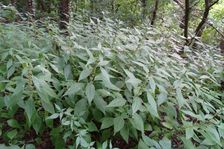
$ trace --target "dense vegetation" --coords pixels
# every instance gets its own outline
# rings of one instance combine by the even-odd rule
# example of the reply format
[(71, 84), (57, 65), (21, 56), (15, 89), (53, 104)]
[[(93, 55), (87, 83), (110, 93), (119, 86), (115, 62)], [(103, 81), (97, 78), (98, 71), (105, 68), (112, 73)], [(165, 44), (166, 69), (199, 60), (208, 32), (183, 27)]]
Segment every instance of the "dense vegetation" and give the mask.
[[(112, 148), (129, 149), (183, 149), (222, 149), (224, 145), (224, 89), (223, 85), (224, 73), (223, 69), (224, 61), (224, 47), (223, 26), (224, 1), (192, 1), (184, 0), (165, 1), (149, 0), (126, 0), (84, 1), (78, 0), (74, 1), (64, 0), (44, 1), (40, 0), (32, 1), (13, 1), (2, 0), (4, 5), (0, 5), (0, 149), (7, 149), (55, 149), (73, 148), (104, 149)], [(208, 16), (203, 20), (207, 11)]]

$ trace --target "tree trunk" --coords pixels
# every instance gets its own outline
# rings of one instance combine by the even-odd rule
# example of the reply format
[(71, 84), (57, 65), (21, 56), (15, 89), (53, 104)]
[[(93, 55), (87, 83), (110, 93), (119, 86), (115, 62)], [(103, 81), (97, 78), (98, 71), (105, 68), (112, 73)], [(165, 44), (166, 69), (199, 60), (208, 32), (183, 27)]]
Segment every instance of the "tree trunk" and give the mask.
[(112, 13), (115, 14), (115, 0), (112, 0), (111, 3), (111, 5)]
[(186, 42), (185, 44), (187, 45), (188, 43), (188, 32), (189, 20), (190, 8), (189, 4), (189, 0), (185, 0), (185, 9), (184, 24), (184, 35)]
[(212, 4), (210, 0), (204, 0), (205, 4), (205, 6), (203, 16), (195, 31), (195, 34), (193, 38), (192, 38), (190, 43), (189, 42), (189, 46), (191, 44), (194, 44), (195, 38), (196, 37), (201, 37), (202, 34), (205, 27), (205, 25), (208, 19), (209, 13), (210, 10), (212, 6), (218, 2), (220, 0), (215, 0)]
[(45, 2), (46, 4), (46, 8), (48, 13), (51, 13), (51, 9), (52, 1), (49, 1), (49, 0)]
[(59, 24), (59, 29), (64, 30), (68, 29), (67, 28), (67, 23), (69, 23), (69, 0), (60, 0), (59, 7), (59, 19), (60, 17)]
[(203, 30), (205, 27), (205, 25), (208, 19), (210, 8), (220, 0), (218, 0), (214, 1), (211, 5), (210, 0), (205, 0), (205, 7), (202, 19), (200, 23), (198, 25), (195, 31), (195, 36), (200, 37), (202, 34)]
[[(224, 56), (224, 37), (222, 37), (223, 39), (222, 38), (219, 46), (221, 50), (221, 55)], [(224, 79), (222, 79), (221, 82), (221, 90), (224, 91)]]
[(39, 3), (41, 11), (46, 12), (46, 6), (45, 8), (46, 5), (44, 0), (39, 0)]
[(36, 17), (35, 16), (35, 13), (34, 0), (28, 0), (27, 3), (28, 7), (28, 11), (32, 18)]
[(209, 5), (209, 0), (205, 0), (205, 8), (201, 22), (199, 23), (195, 31), (195, 36), (199, 36), (200, 35), (201, 36), (202, 35), (202, 31), (206, 22), (208, 18), (210, 8)]
[(155, 22), (157, 16), (157, 12), (159, 3), (159, 0), (155, 0), (155, 2), (154, 9), (152, 15), (151, 24), (152, 26), (156, 23)]
[(11, 0), (11, 4), (14, 6), (16, 6), (16, 2), (18, 1), (15, 0)]
[(223, 39), (222, 38), (219, 46), (221, 50), (221, 54), (224, 55), (224, 37), (222, 37)]

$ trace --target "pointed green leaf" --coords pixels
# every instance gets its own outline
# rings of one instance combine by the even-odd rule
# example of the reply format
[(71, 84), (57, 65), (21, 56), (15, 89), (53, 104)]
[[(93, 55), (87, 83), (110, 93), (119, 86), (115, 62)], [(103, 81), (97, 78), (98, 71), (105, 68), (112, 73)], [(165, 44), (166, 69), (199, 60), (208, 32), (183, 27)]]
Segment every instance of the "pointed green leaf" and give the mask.
[(124, 126), (124, 122), (125, 124), (123, 117), (119, 116), (120, 117), (117, 117), (113, 119), (114, 129), (114, 134), (115, 134), (121, 130)]
[(54, 108), (51, 102), (46, 102), (42, 100), (41, 102), (44, 109), (46, 111), (52, 114), (56, 113), (55, 112)]
[(152, 95), (148, 92), (147, 93), (147, 99), (149, 104), (149, 108), (148, 109), (150, 113), (152, 116), (159, 117), (157, 109), (157, 105)]
[(128, 81), (127, 79), (126, 83), (130, 83), (133, 87), (137, 87), (141, 82), (141, 80), (136, 78), (133, 73), (125, 69), (124, 70), (128, 77)]
[(19, 128), (20, 126), (18, 122), (16, 122), (18, 121), (14, 119), (10, 119), (6, 121), (8, 122), (7, 123), (10, 127), (15, 128)]
[(47, 120), (50, 119), (55, 119), (59, 117), (59, 114), (57, 113), (55, 113), (53, 114), (47, 118)]
[(162, 148), (163, 149), (171, 149), (171, 140), (170, 140), (165, 137), (163, 139), (159, 141), (159, 143)]
[(79, 80), (80, 81), (87, 78), (90, 74), (91, 74), (92, 70), (88, 68), (86, 68), (80, 73)]
[(122, 137), (126, 142), (127, 144), (129, 141), (129, 128), (125, 126), (121, 129), (120, 134)]
[(75, 83), (73, 84), (72, 84), (70, 88), (65, 92), (64, 96), (69, 95), (74, 95), (78, 92), (83, 88), (83, 84), (81, 83)]
[(7, 133), (7, 137), (11, 139), (13, 139), (17, 134), (17, 130), (15, 129), (13, 130), (12, 130)]
[(106, 118), (103, 118), (101, 126), (100, 130), (101, 129), (103, 129), (108, 128), (112, 126), (113, 126), (113, 118), (108, 117), (104, 117)]
[(118, 91), (120, 90), (118, 87), (111, 83), (110, 79), (110, 75), (108, 73), (105, 69), (101, 68), (102, 79), (104, 86), (110, 89)]
[(121, 107), (125, 105), (126, 101), (125, 99), (121, 98), (117, 98), (113, 100), (106, 106), (111, 108), (112, 107)]
[(96, 95), (93, 101), (94, 101), (94, 102), (96, 106), (96, 108), (97, 108), (102, 112), (105, 114), (105, 111), (107, 104), (103, 99), (102, 97), (97, 94)]
[(25, 107), (23, 108), (25, 108), (25, 112), (28, 118), (30, 125), (31, 123), (31, 119), (34, 113), (35, 112), (36, 112), (34, 103), (32, 99), (28, 99), (25, 103)]
[(34, 85), (38, 91), (44, 92), (45, 94), (51, 97), (57, 98), (57, 96), (53, 89), (48, 85), (49, 84), (45, 82), (45, 81), (38, 78), (34, 76), (32, 78)]
[(193, 127), (190, 127), (186, 128), (186, 139), (191, 139), (194, 135)]
[(138, 149), (150, 149), (141, 139), (138, 144)]
[(154, 93), (156, 88), (156, 84), (153, 78), (151, 76), (149, 79), (149, 84), (151, 88), (153, 93)]
[(185, 100), (183, 96), (180, 88), (176, 88), (176, 91), (178, 104), (180, 108), (185, 104)]
[(89, 103), (90, 105), (93, 99), (94, 99), (95, 93), (95, 86), (91, 83), (93, 82), (91, 82), (87, 84), (86, 88), (86, 92), (85, 92)]
[(38, 114), (36, 112), (33, 117), (33, 121), (32, 125), (37, 135), (39, 133), (42, 125), (42, 120)]
[(140, 110), (142, 104), (142, 100), (138, 97), (136, 97), (133, 99), (132, 110), (133, 115), (134, 114), (139, 110)]
[(134, 127), (139, 130), (143, 133), (144, 133), (144, 123), (142, 117), (136, 113), (135, 113), (132, 118)]

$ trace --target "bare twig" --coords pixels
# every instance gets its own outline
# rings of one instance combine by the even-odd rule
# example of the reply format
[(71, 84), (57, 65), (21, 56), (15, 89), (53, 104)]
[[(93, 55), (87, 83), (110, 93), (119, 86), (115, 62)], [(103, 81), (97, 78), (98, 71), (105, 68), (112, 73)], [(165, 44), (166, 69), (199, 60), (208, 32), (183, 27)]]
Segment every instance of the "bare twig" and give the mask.
[(183, 9), (184, 9), (184, 5), (178, 0), (173, 0), (175, 3)]
[(214, 5), (220, 1), (218, 0), (215, 1), (211, 4), (209, 6), (210, 8)]
[(214, 26), (211, 22), (207, 22), (207, 24), (213, 28), (221, 37), (222, 35), (223, 40), (224, 38), (224, 33), (223, 33)]

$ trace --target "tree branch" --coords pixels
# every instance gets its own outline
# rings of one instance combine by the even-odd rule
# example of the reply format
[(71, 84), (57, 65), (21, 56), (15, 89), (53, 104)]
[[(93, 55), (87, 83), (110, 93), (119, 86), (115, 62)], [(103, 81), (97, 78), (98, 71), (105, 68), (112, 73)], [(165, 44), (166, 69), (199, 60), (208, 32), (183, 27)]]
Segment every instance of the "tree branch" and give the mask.
[(175, 3), (183, 9), (184, 9), (184, 5), (178, 0), (173, 0)]
[(209, 7), (210, 8), (214, 5), (220, 1), (218, 0), (214, 1), (211, 5), (210, 3)]
[(220, 34), (223, 39), (224, 39), (224, 33), (223, 33), (214, 26), (213, 23), (209, 22), (206, 23), (213, 28), (218, 34)]

